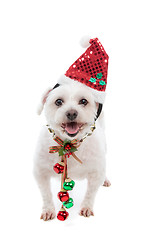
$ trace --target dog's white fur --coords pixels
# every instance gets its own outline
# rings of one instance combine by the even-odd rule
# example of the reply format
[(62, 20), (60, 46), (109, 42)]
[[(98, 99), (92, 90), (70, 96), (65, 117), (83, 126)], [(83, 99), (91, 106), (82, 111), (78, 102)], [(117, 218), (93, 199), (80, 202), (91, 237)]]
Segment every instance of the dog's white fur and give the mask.
[[(72, 80), (68, 84), (64, 84), (53, 90), (49, 89), (43, 95), (39, 110), (39, 114), (42, 110), (43, 106), (47, 122), (55, 131), (56, 135), (63, 140), (68, 139), (72, 140), (73, 138), (67, 135), (61, 126), (63, 122), (67, 121), (66, 112), (74, 108), (78, 113), (76, 120), (77, 122), (86, 123), (83, 128), (74, 138), (81, 139), (84, 135), (90, 131), (90, 127), (93, 123), (96, 115), (98, 105), (94, 100), (92, 93), (89, 88)], [(105, 172), (106, 167), (105, 164), (105, 145), (104, 125), (103, 114), (102, 112), (96, 123), (96, 129), (91, 136), (87, 137), (78, 149), (76, 153), (83, 163), (82, 165), (72, 157), (68, 158), (68, 176), (73, 179), (88, 179), (87, 191), (81, 206), (80, 215), (87, 216), (93, 215), (93, 206), (95, 197), (98, 189), (104, 182), (105, 179), (108, 185)], [(51, 177), (61, 177), (53, 171), (53, 167), (60, 159), (58, 153), (50, 154), (48, 147), (58, 145), (53, 139), (46, 126), (44, 126), (41, 131), (35, 154), (34, 165), (34, 174), (41, 192), (43, 200), (43, 209), (41, 217), (45, 220), (52, 219), (55, 217), (55, 211), (54, 204), (52, 200), (52, 196), (50, 182)], [(59, 107), (55, 105), (55, 101), (59, 98), (64, 99), (64, 104)], [(80, 99), (85, 98), (88, 100), (88, 104), (85, 106), (78, 104)]]

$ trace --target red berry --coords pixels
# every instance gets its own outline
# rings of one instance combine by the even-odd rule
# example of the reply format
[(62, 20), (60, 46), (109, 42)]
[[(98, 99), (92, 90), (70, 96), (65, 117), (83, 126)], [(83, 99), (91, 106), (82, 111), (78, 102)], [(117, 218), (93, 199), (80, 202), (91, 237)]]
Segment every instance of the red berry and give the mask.
[(66, 150), (70, 150), (71, 148), (70, 144), (66, 144), (66, 146), (64, 147)]
[(69, 152), (65, 154), (68, 158), (69, 158), (72, 153), (70, 152)]
[(60, 191), (58, 194), (58, 197), (61, 202), (67, 201), (69, 199), (69, 195), (68, 192), (64, 191)]

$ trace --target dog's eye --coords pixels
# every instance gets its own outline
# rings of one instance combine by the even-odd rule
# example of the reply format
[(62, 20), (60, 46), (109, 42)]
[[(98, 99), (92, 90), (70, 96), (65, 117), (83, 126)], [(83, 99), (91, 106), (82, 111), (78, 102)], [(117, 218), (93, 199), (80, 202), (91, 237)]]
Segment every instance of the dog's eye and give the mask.
[(86, 106), (88, 103), (89, 102), (85, 99), (81, 99), (79, 102), (79, 104)]
[(61, 106), (63, 104), (63, 100), (61, 99), (57, 99), (55, 102), (55, 103), (57, 106)]

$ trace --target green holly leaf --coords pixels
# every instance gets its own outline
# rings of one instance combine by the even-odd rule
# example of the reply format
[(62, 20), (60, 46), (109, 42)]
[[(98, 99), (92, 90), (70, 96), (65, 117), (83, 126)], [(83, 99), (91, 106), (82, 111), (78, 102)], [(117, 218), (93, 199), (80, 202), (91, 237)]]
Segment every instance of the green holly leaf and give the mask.
[(70, 140), (66, 139), (67, 140), (64, 140), (63, 144), (65, 147), (66, 144), (70, 144), (72, 142)]
[(90, 82), (95, 83), (96, 81), (96, 79), (91, 77), (89, 80)]
[(66, 154), (67, 152), (68, 151), (63, 148), (65, 147), (61, 147), (59, 151), (59, 156), (62, 156)]
[(101, 79), (103, 75), (102, 73), (98, 73), (96, 77), (98, 78), (96, 79)]
[(103, 86), (104, 85), (106, 85), (105, 81), (102, 80), (98, 83)]
[(74, 152), (77, 151), (77, 148), (76, 148), (72, 146), (70, 150), (70, 152)]

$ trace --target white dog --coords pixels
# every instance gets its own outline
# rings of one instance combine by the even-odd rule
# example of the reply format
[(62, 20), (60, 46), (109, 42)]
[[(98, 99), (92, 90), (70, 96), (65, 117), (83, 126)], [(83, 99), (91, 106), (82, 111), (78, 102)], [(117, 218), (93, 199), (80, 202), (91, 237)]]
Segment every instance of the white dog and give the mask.
[[(56, 135), (64, 141), (66, 139), (75, 139), (79, 140), (83, 138), (85, 134), (89, 133), (91, 126), (94, 122), (96, 117), (99, 104), (95, 100), (93, 94), (88, 87), (71, 79), (67, 84), (65, 83), (54, 89), (49, 89), (42, 97), (39, 113), (39, 115), (44, 107), (44, 110), (47, 122), (54, 131)], [(111, 184), (106, 178), (105, 163), (105, 145), (104, 124), (103, 113), (101, 113), (99, 118), (95, 121), (96, 128), (92, 135), (87, 137), (81, 144), (76, 153), (77, 157), (82, 161), (82, 165), (71, 156), (68, 159), (68, 175), (73, 179), (88, 179), (87, 191), (80, 210), (80, 215), (87, 217), (93, 215), (93, 208), (94, 200), (98, 189), (101, 185), (108, 186)], [(55, 215), (55, 209), (52, 197), (50, 182), (51, 177), (60, 177), (53, 170), (53, 165), (59, 161), (59, 157), (57, 153), (53, 154), (49, 154), (49, 147), (57, 145), (53, 139), (46, 126), (45, 125), (42, 129), (37, 146), (34, 164), (34, 174), (41, 192), (43, 203), (43, 208), (41, 218), (44, 220), (54, 219)]]

